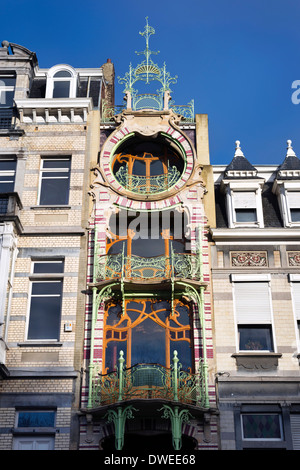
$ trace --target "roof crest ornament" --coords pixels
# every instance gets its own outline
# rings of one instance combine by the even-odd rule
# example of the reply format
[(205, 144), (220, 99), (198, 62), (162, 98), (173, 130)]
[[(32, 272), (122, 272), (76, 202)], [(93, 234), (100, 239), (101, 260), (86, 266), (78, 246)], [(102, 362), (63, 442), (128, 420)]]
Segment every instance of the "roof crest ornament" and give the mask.
[(134, 68), (130, 62), (129, 70), (124, 77), (118, 77), (119, 83), (124, 83), (125, 86), (124, 93), (130, 93), (135, 96), (138, 92), (133, 87), (136, 82), (142, 81), (148, 84), (153, 81), (157, 81), (161, 83), (162, 87), (158, 92), (164, 93), (166, 91), (170, 91), (170, 83), (177, 83), (177, 76), (171, 77), (169, 72), (167, 72), (165, 62), (161, 68), (151, 59), (151, 55), (157, 55), (161, 51), (152, 51), (149, 47), (150, 36), (155, 34), (155, 29), (148, 24), (148, 17), (146, 17), (146, 24), (143, 32), (138, 33), (145, 38), (146, 44), (146, 48), (140, 52), (134, 51), (138, 55), (144, 55), (145, 59)]

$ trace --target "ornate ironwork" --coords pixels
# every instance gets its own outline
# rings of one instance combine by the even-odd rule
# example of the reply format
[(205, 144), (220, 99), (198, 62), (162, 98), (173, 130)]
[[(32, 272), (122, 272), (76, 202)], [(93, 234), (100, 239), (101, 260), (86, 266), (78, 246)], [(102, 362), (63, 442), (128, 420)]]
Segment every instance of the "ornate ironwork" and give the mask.
[(158, 364), (137, 364), (127, 369), (124, 365), (123, 351), (121, 351), (119, 358), (119, 367), (114, 371), (107, 374), (100, 374), (98, 366), (93, 368), (93, 373), (91, 395), (91, 406), (96, 407), (102, 405), (112, 404), (131, 399), (161, 399), (177, 401), (187, 404), (198, 404), (205, 406), (202, 372), (201, 368), (197, 374), (193, 374), (187, 371), (182, 370), (176, 351), (174, 351), (173, 364), (170, 369)]
[(128, 256), (124, 256), (122, 253), (109, 255), (98, 255), (97, 259), (97, 269), (95, 273), (95, 280), (111, 280), (115, 279), (136, 280), (151, 280), (170, 279), (173, 277), (194, 280), (201, 280), (201, 263), (198, 254), (185, 254), (173, 253), (171, 257), (162, 256), (152, 257), (142, 257), (134, 255)]
[(172, 167), (168, 169), (168, 173), (159, 175), (151, 176), (143, 176), (131, 174), (131, 175), (128, 174), (127, 165), (121, 166), (115, 175), (118, 182), (126, 189), (133, 192), (141, 194), (151, 194), (160, 192), (165, 191), (172, 187), (180, 178), (181, 175), (179, 171), (176, 166), (172, 166)]

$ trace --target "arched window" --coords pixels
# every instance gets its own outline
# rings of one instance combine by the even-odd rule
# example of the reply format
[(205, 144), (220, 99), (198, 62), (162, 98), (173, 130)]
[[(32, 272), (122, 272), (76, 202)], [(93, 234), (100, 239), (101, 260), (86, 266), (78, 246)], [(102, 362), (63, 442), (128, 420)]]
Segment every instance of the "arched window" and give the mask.
[(179, 300), (174, 300), (174, 311), (172, 311), (171, 302), (166, 300), (156, 301), (137, 299), (135, 300), (126, 300), (124, 313), (119, 304), (111, 304), (106, 307), (104, 322), (104, 341), (103, 364), (103, 373), (107, 373), (117, 369), (120, 350), (123, 350), (127, 368), (137, 364), (158, 364), (170, 368), (172, 361), (173, 354), (176, 349), (183, 369), (192, 371), (192, 354), (191, 315), (190, 308)]
[(171, 148), (170, 144), (161, 139), (156, 142), (149, 141), (147, 142), (141, 142), (137, 141), (122, 148), (114, 155), (112, 162), (112, 170), (118, 182), (127, 190), (140, 194), (153, 194), (168, 190), (179, 180), (184, 168), (184, 162), (177, 149)]
[(72, 98), (76, 97), (77, 76), (76, 72), (71, 66), (64, 65), (52, 67), (48, 72), (47, 78), (46, 93), (46, 98)]

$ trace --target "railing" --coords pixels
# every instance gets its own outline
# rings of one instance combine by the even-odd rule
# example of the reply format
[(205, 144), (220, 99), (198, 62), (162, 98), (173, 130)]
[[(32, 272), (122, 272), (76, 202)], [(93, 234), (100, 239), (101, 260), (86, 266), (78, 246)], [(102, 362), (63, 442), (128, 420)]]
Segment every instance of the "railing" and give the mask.
[(107, 374), (100, 374), (95, 364), (93, 371), (92, 387), (90, 393), (90, 399), (89, 406), (92, 407), (116, 403), (121, 401), (133, 399), (157, 399), (177, 401), (188, 404), (199, 404), (204, 406), (205, 400), (205, 383), (201, 369), (196, 375), (186, 371), (183, 371), (177, 355), (177, 351), (174, 351), (172, 368), (167, 368), (158, 364), (138, 364), (126, 369), (124, 365), (123, 351), (121, 351), (118, 362), (118, 366), (116, 370)]
[(15, 127), (15, 114), (13, 108), (2, 108), (4, 109), (0, 109), (0, 129), (14, 129)]
[(127, 166), (121, 166), (115, 175), (118, 182), (126, 189), (133, 192), (141, 194), (151, 194), (168, 190), (170, 188), (178, 181), (181, 175), (176, 166), (174, 166), (168, 169), (168, 173), (159, 175), (151, 176), (144, 176), (129, 174), (128, 175)]
[(199, 281), (201, 278), (201, 266), (199, 254), (182, 254), (173, 252), (170, 257), (163, 256), (151, 257), (142, 257), (134, 255), (126, 256), (122, 253), (110, 255), (98, 255), (95, 273), (95, 280), (98, 281), (110, 280), (122, 278), (126, 280), (156, 280), (171, 279), (172, 277)]
[(0, 216), (18, 216), (19, 214), (20, 209), (22, 209), (22, 205), (17, 192), (8, 192), (6, 193), (0, 193)]

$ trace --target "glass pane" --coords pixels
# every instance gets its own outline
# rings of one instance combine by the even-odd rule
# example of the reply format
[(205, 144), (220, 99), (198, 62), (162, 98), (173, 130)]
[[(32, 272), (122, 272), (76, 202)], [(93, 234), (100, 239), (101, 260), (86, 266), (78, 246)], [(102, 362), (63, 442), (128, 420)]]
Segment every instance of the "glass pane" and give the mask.
[(165, 253), (165, 244), (164, 240), (160, 239), (144, 239), (138, 238), (140, 239), (133, 239), (132, 242), (132, 254), (137, 256), (146, 257), (153, 257), (166, 254)]
[(192, 351), (190, 345), (190, 343), (186, 341), (170, 341), (170, 361), (171, 365), (174, 363), (172, 362), (173, 358), (175, 349), (177, 352), (177, 356), (179, 360), (179, 362), (182, 366), (182, 370), (186, 371), (190, 369), (191, 371), (192, 369)]
[(60, 321), (61, 301), (61, 297), (34, 297), (31, 299), (30, 316), (28, 335), (28, 340), (45, 339), (59, 339)]
[(71, 160), (69, 159), (58, 160), (54, 159), (50, 159), (48, 160), (44, 159), (43, 162), (43, 168), (66, 168), (70, 168), (70, 166)]
[(45, 261), (41, 262), (34, 262), (33, 274), (34, 273), (62, 273), (64, 269), (64, 265), (63, 261), (56, 261), (54, 262)]
[(53, 93), (53, 98), (67, 98), (69, 97), (70, 89), (70, 81), (56, 81), (54, 82)]
[(300, 222), (300, 209), (290, 209), (291, 215), (291, 220), (294, 222)]
[(0, 76), (0, 87), (14, 87), (15, 85), (15, 78), (11, 77), (6, 77)]
[(254, 209), (236, 209), (236, 221), (239, 222), (255, 222), (257, 221), (256, 210)]
[(280, 417), (278, 414), (251, 414), (242, 416), (243, 430), (243, 435), (244, 439), (280, 439), (282, 438), (281, 434)]
[(11, 192), (15, 191), (14, 190), (14, 182), (12, 181), (3, 182), (4, 178), (1, 178), (1, 175), (0, 177), (0, 193)]
[(33, 282), (32, 287), (32, 295), (60, 295), (62, 291), (62, 284), (61, 280), (56, 282)]
[(151, 176), (158, 175), (162, 175), (164, 172), (163, 165), (161, 161), (157, 160), (156, 160), (152, 162), (151, 161), (150, 170), (150, 174)]
[(61, 204), (65, 205), (68, 204), (69, 196), (69, 178), (64, 179), (43, 179), (42, 184), (40, 198), (40, 205), (57, 205)]
[(19, 412), (18, 419), (18, 427), (54, 427), (55, 417), (55, 412), (47, 411), (49, 412), (31, 412), (26, 411), (22, 412)]
[(246, 350), (251, 351), (255, 350), (259, 351), (260, 350), (264, 350), (273, 351), (272, 336), (271, 331), (271, 327), (267, 326), (258, 326), (253, 325), (249, 326), (239, 326), (238, 330), (239, 332), (239, 346), (240, 350)]
[(107, 343), (106, 352), (106, 357), (105, 366), (108, 367), (108, 372), (111, 372), (115, 370), (119, 366), (118, 359), (119, 361), (120, 351), (122, 350), (124, 354), (123, 356), (125, 360), (124, 364), (127, 364), (126, 363), (127, 341), (110, 341)]
[(142, 176), (146, 176), (146, 166), (144, 162), (140, 160), (135, 160), (133, 167), (132, 174)]
[[(151, 319), (147, 318), (132, 330), (132, 354), (131, 363), (132, 365), (140, 363), (153, 363), (165, 365), (165, 330)], [(150, 343), (152, 347), (149, 347)]]
[(15, 91), (2, 90), (0, 94), (0, 107), (11, 107), (13, 106), (14, 92)]
[(54, 75), (54, 77), (70, 77), (72, 76), (70, 72), (65, 70), (63, 70), (56, 72)]
[(0, 159), (0, 172), (3, 171), (12, 170), (10, 171), (15, 171), (16, 167), (16, 160), (6, 160)]

